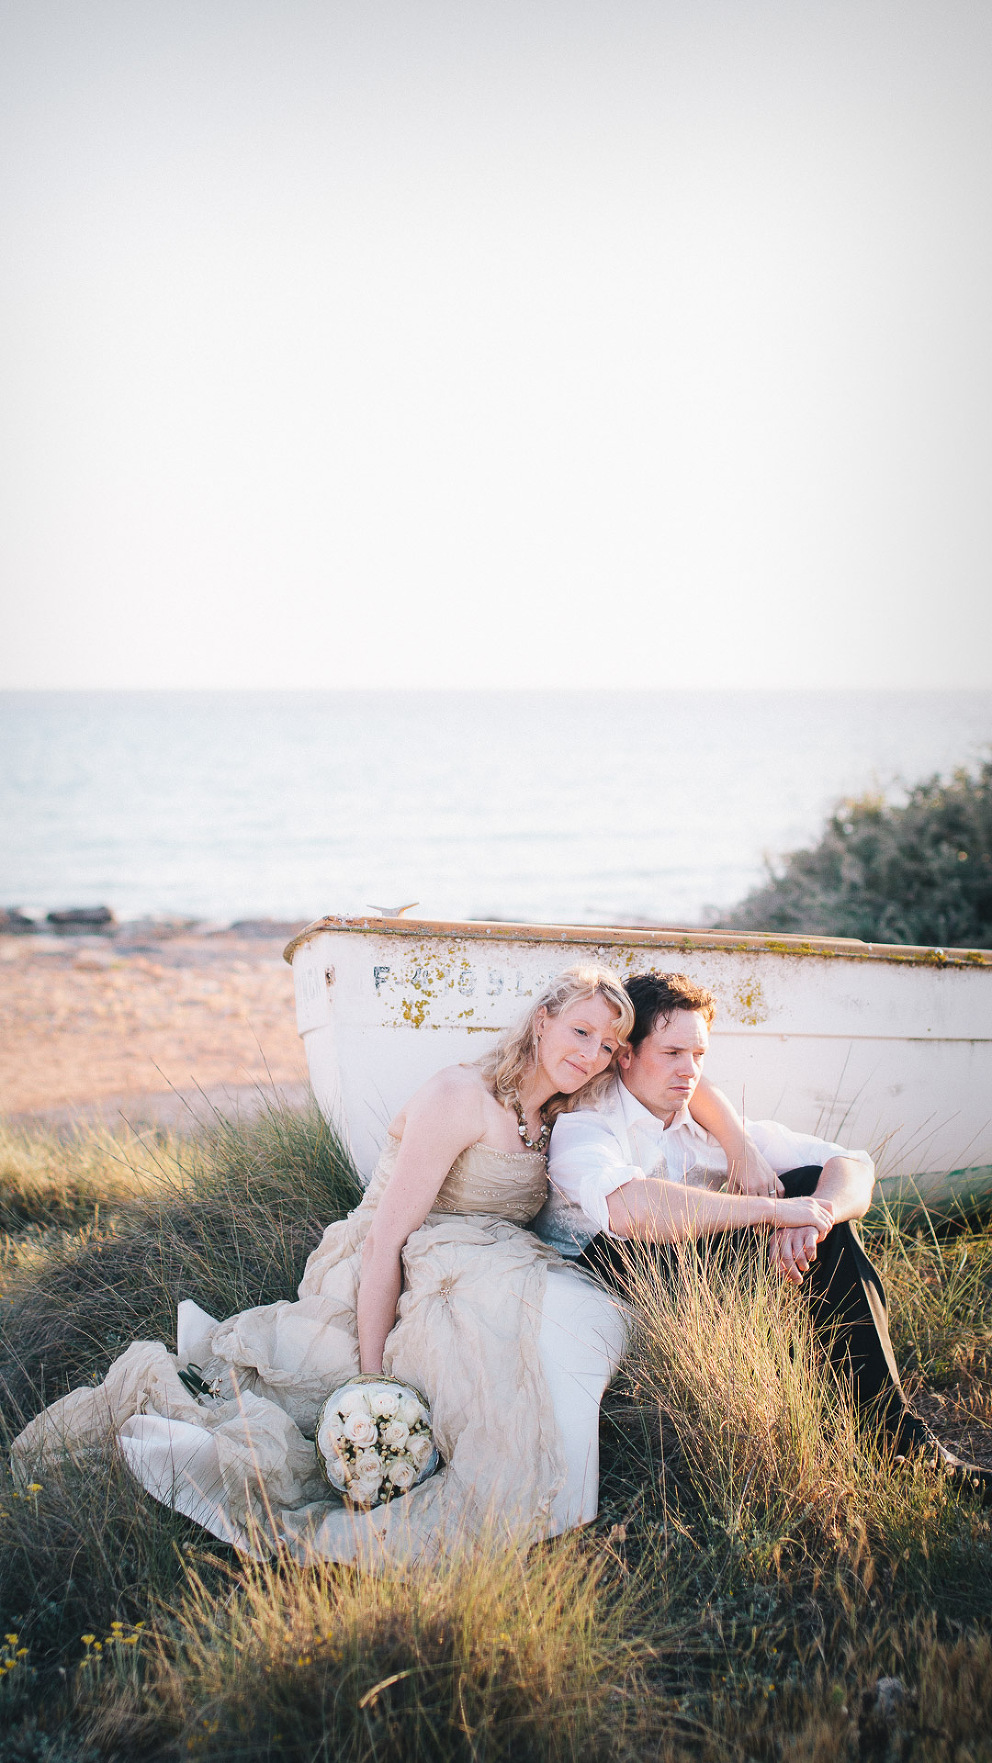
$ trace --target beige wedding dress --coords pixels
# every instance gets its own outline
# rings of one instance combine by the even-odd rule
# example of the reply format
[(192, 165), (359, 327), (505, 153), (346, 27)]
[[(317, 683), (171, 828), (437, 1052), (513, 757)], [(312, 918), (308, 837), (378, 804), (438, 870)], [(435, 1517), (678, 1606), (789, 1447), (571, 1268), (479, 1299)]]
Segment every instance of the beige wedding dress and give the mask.
[[(384, 1354), (384, 1370), (426, 1393), (444, 1468), (409, 1494), (369, 1513), (352, 1513), (330, 1491), (317, 1463), (312, 1435), (324, 1398), (359, 1369), (356, 1302), (362, 1247), (379, 1197), (395, 1163), (399, 1141), (389, 1138), (365, 1195), (349, 1217), (328, 1227), (306, 1265), (297, 1300), (261, 1306), (218, 1323), (188, 1299), (179, 1304), (177, 1356), (158, 1343), (136, 1342), (113, 1364), (103, 1384), (77, 1389), (38, 1415), (14, 1442), (14, 1463), (26, 1473), (65, 1451), (76, 1457), (116, 1436), (128, 1465), (150, 1494), (189, 1515), (218, 1537), (244, 1550), (282, 1545), (301, 1558), (412, 1560), (492, 1532), (530, 1543), (595, 1518), (598, 1500), (598, 1415), (601, 1395), (617, 1367), (625, 1339), (626, 1315), (602, 1288), (524, 1228), (537, 1214), (548, 1192), (543, 1158), (535, 1152), (504, 1153), (477, 1143), (458, 1156), (423, 1224), (403, 1249), (403, 1290)], [(219, 1392), (212, 1398), (191, 1396), (177, 1372), (192, 1360)]]

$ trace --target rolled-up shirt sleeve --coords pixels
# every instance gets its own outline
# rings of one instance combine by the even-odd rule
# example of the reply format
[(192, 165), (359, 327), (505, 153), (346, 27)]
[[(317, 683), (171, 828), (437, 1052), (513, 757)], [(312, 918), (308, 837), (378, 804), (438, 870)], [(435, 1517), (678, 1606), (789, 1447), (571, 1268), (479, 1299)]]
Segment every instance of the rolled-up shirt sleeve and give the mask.
[(622, 1147), (606, 1119), (592, 1110), (579, 1110), (574, 1113), (557, 1117), (551, 1139), (548, 1158), (548, 1180), (562, 1198), (584, 1215), (596, 1232), (610, 1231), (608, 1196), (630, 1181), (645, 1179), (645, 1170), (626, 1161)]
[(841, 1156), (862, 1164), (874, 1179), (874, 1164), (868, 1152), (862, 1149), (851, 1150), (835, 1143), (797, 1132), (774, 1121), (763, 1120), (744, 1123), (758, 1149), (778, 1174), (797, 1168), (813, 1165), (822, 1165), (834, 1156)]

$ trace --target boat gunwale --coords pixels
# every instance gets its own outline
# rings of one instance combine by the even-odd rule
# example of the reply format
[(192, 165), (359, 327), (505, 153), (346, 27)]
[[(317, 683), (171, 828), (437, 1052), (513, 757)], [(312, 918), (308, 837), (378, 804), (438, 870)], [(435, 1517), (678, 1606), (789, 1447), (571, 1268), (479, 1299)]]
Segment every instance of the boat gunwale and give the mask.
[(454, 921), (366, 916), (358, 918), (329, 915), (309, 924), (287, 943), (282, 956), (290, 966), (298, 949), (321, 933), (338, 932), (419, 938), (428, 937), (473, 939), (485, 943), (514, 942), (594, 945), (598, 947), (634, 946), (648, 948), (771, 954), (786, 958), (805, 957), (884, 962), (941, 969), (992, 968), (992, 951), (864, 942), (856, 939), (837, 939), (781, 933), (741, 933), (687, 929), (583, 925), (537, 925), (498, 921)]

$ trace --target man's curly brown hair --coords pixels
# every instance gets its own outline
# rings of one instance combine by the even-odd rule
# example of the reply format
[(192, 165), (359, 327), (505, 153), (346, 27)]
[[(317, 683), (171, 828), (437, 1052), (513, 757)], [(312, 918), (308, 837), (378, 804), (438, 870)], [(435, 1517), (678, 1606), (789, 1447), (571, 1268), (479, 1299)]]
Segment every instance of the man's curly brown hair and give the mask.
[(653, 1030), (659, 1021), (666, 1022), (674, 1012), (683, 1010), (702, 1013), (708, 1028), (712, 1024), (716, 1011), (716, 1001), (712, 993), (682, 973), (648, 971), (629, 976), (623, 984), (633, 1006), (635, 1015), (634, 1026), (629, 1035), (629, 1043), (635, 1050)]

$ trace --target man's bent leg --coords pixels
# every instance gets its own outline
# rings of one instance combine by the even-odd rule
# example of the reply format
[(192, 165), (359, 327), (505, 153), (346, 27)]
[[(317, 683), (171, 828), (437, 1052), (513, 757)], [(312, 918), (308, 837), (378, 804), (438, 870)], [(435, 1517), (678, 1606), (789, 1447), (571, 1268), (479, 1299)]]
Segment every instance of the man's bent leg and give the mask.
[[(845, 1222), (835, 1225), (819, 1247), (802, 1287), (811, 1305), (815, 1330), (833, 1365), (850, 1381), (857, 1408), (880, 1424), (901, 1455), (934, 1444), (923, 1421), (911, 1412), (903, 1392), (888, 1330), (885, 1296), (881, 1280), (865, 1251), (855, 1224)], [(670, 1243), (634, 1243), (601, 1234), (592, 1240), (577, 1262), (622, 1295), (629, 1296), (629, 1277), (640, 1256), (646, 1256), (670, 1273), (676, 1249)], [(808, 1166), (785, 1173), (781, 1178), (787, 1198), (813, 1194), (821, 1172), (820, 1166)], [(754, 1239), (751, 1232), (728, 1232), (723, 1248), (737, 1253)]]
[[(874, 1415), (901, 1454), (933, 1444), (924, 1422), (911, 1411), (902, 1388), (888, 1329), (886, 1299), (880, 1276), (865, 1252), (855, 1223), (848, 1221), (836, 1224), (822, 1242), (802, 1285), (811, 1305), (816, 1332), (835, 1367), (850, 1379), (856, 1406), (864, 1413)], [(786, 1198), (813, 1195), (821, 1172), (820, 1166), (806, 1166), (781, 1175)]]
[[(936, 1440), (925, 1423), (909, 1408), (900, 1380), (889, 1335), (884, 1291), (880, 1277), (866, 1253), (854, 1223), (837, 1223), (819, 1246), (802, 1288), (811, 1304), (815, 1330), (835, 1367), (850, 1380), (856, 1405), (865, 1418), (880, 1423), (899, 1456), (922, 1453), (992, 1506), (992, 1472), (963, 1462)], [(680, 1248), (669, 1243), (635, 1243), (600, 1235), (593, 1239), (575, 1263), (598, 1275), (607, 1285), (629, 1299), (631, 1271), (640, 1257), (647, 1257), (666, 1274), (672, 1274)], [(817, 1165), (785, 1173), (781, 1178), (787, 1197), (813, 1194), (822, 1169)], [(748, 1247), (756, 1241), (753, 1231), (727, 1233), (722, 1245)]]
[(649, 1242), (620, 1239), (601, 1233), (592, 1239), (575, 1261), (575, 1265), (595, 1274), (610, 1288), (626, 1299), (630, 1298), (630, 1275), (640, 1259), (648, 1258), (665, 1271), (671, 1272), (674, 1245), (666, 1242)]

